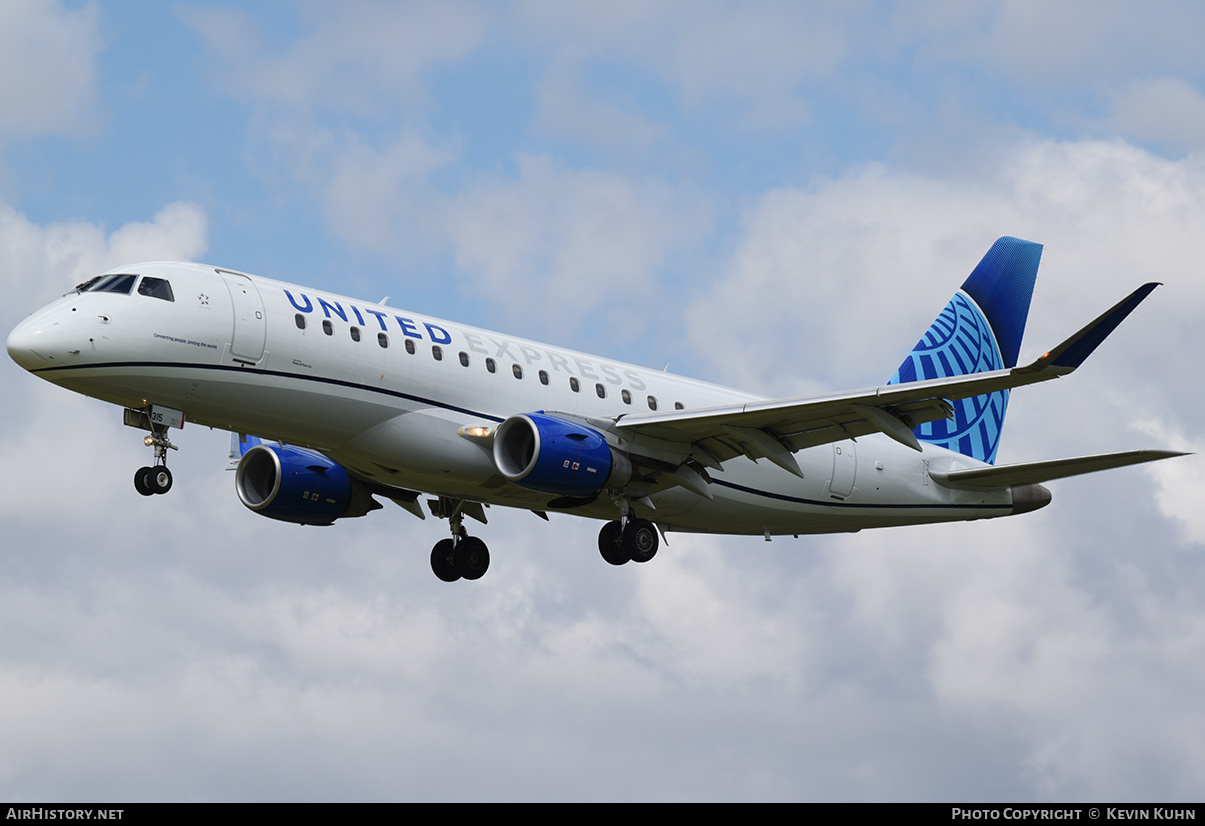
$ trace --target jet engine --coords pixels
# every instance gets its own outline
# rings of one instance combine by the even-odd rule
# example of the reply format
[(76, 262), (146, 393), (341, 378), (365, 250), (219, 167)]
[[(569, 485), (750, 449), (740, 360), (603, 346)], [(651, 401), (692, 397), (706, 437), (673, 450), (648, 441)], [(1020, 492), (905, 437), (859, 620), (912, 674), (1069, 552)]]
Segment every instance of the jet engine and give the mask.
[(350, 477), (344, 468), (318, 452), (293, 446), (258, 444), (245, 452), (237, 468), (235, 480), (238, 496), (246, 507), (264, 516), (282, 521), (306, 525), (329, 525), (339, 518), (361, 516), (382, 506), (374, 500), (365, 486)]
[(500, 473), (522, 487), (546, 493), (570, 497), (592, 496), (605, 488), (622, 487), (631, 478), (631, 465), (626, 456), (610, 447), (600, 432), (572, 421), (541, 413), (511, 416), (497, 428), (493, 445), (494, 461)]

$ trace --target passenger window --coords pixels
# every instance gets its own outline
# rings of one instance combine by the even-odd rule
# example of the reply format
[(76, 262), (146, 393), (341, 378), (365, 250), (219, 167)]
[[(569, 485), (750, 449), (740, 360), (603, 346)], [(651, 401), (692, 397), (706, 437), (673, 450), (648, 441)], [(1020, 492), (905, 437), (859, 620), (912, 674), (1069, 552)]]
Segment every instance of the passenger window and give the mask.
[(596, 393), (600, 399), (606, 399), (606, 390), (605, 386), (601, 383), (596, 383)]
[(382, 348), (388, 348), (388, 336), (383, 332), (377, 334), (378, 345)]
[(621, 390), (621, 396), (623, 403), (630, 405), (631, 403), (631, 393), (626, 389)]
[(540, 370), (538, 375), (541, 384), (547, 386), (550, 382), (549, 374), (544, 370)]
[(489, 373), (496, 373), (496, 363), (494, 359), (487, 357), (485, 364), (486, 364), (486, 368)]
[(322, 323), (323, 332), (329, 336), (333, 335), (333, 326), (330, 320), (324, 319)]
[(350, 336), (353, 341), (358, 342), (361, 340), (361, 333), (360, 328), (356, 326), (352, 326), (350, 329)]
[(674, 405), (675, 410), (682, 410), (684, 409), (684, 405), (680, 402), (675, 402)]
[(411, 338), (406, 338), (404, 344), (404, 348), (408, 354), (413, 355), (416, 353), (416, 346)]
[(436, 361), (441, 361), (443, 357), (443, 353), (442, 348), (438, 345), (433, 345), (431, 349), (433, 357)]
[(576, 393), (580, 391), (580, 383), (576, 377), (570, 377), (569, 382), (571, 390)]
[(175, 300), (169, 282), (164, 279), (148, 276), (143, 278), (138, 287), (138, 294), (152, 297), (171, 302)]
[(655, 411), (657, 410), (657, 401), (655, 397), (650, 394), (647, 399), (648, 406), (650, 410)]
[(521, 365), (516, 363), (512, 365), (512, 373), (516, 379), (522, 379), (523, 375), (523, 371)]
[(298, 312), (295, 316), (295, 324), (299, 330), (306, 330), (306, 320), (304, 315)]
[(470, 363), (470, 358), (468, 354), (463, 351), (459, 351), (459, 360), (463, 367), (469, 367)]

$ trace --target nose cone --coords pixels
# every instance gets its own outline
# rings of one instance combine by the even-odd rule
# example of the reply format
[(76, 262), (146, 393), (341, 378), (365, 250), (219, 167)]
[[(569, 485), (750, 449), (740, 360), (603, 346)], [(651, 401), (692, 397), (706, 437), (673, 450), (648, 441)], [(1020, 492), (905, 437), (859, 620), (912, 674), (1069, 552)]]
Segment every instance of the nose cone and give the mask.
[(38, 352), (37, 348), (41, 342), (45, 338), (44, 329), (37, 316), (31, 316), (22, 322), (9, 334), (6, 347), (10, 358), (23, 368), (31, 371), (50, 364), (49, 360)]
[(70, 355), (79, 353), (78, 332), (71, 323), (70, 305), (60, 300), (33, 313), (13, 329), (7, 338), (7, 350), (10, 357), (25, 370), (36, 371), (42, 368), (64, 364)]

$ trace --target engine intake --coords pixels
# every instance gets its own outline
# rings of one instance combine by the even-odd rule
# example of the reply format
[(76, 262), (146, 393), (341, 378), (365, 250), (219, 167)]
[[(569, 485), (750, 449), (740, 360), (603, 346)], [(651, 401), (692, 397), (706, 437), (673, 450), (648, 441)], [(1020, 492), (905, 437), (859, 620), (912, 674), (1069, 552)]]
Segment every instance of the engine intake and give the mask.
[(600, 432), (572, 421), (541, 413), (511, 416), (497, 428), (493, 446), (494, 461), (500, 473), (512, 482), (529, 489), (561, 496), (585, 497), (611, 487), (622, 487), (631, 478), (631, 465), (626, 456), (610, 447)]

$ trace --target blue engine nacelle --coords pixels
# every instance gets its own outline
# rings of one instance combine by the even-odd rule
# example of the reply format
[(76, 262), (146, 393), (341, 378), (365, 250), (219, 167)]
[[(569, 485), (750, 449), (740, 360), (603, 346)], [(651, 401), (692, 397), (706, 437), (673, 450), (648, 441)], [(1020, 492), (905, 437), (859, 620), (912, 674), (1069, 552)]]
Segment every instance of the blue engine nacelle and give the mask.
[(245, 451), (238, 466), (235, 479), (238, 496), (246, 507), (269, 518), (305, 525), (329, 525), (339, 518), (362, 515), (381, 506), (362, 485), (351, 478), (343, 467), (318, 452), (293, 446), (261, 443)]
[(493, 444), (494, 461), (500, 473), (511, 481), (525, 488), (560, 496), (577, 497), (591, 496), (608, 487), (622, 487), (631, 478), (631, 464), (624, 455), (612, 449), (598, 431), (571, 421), (542, 413), (531, 413), (508, 418), (497, 428)]

